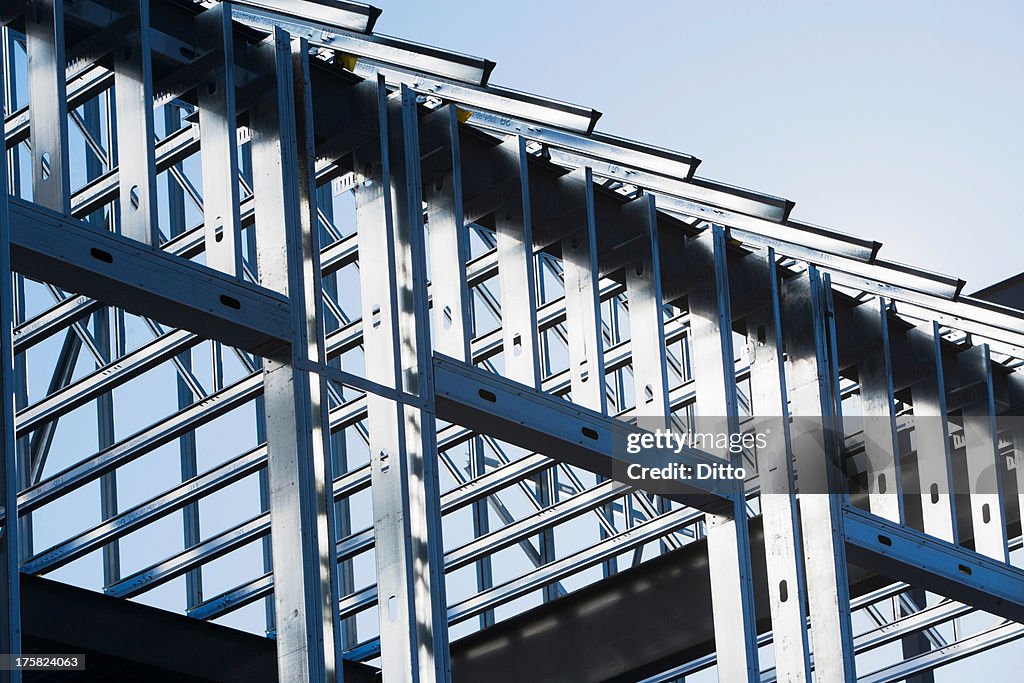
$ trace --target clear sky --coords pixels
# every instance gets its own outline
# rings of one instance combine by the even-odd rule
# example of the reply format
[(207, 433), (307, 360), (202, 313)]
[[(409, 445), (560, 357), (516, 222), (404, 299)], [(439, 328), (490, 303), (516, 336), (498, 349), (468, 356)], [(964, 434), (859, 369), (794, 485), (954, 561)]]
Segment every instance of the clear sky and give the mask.
[(377, 31), (496, 60), (491, 82), (596, 108), (604, 113), (597, 128), (692, 154), (703, 160), (697, 174), (795, 200), (794, 218), (882, 241), (882, 257), (967, 279), (967, 293), (1023, 271), (1019, 236), (1024, 224), (1024, 136), (1019, 129), (1024, 117), (1024, 2), (926, 2), (922, 0), (835, 2), (609, 2), (605, 0), (520, 0), (503, 3), (456, 0), (374, 0), (384, 10)]
[[(689, 153), (703, 160), (697, 174), (795, 200), (794, 218), (883, 242), (882, 257), (966, 279), (969, 293), (1024, 270), (1021, 233), (1024, 228), (1024, 134), (1024, 2), (984, 1), (729, 2), (695, 1), (519, 0), (501, 3), (458, 0), (370, 0), (384, 10), (376, 31), (488, 58), (498, 63), (490, 82), (596, 108), (604, 113), (597, 129)], [(981, 674), (1000, 681), (1018, 675), (1024, 640), (944, 668), (935, 676), (939, 683), (951, 683)], [(865, 670), (876, 669), (896, 656), (891, 650), (858, 661)], [(979, 614), (966, 629), (984, 629), (993, 621)]]

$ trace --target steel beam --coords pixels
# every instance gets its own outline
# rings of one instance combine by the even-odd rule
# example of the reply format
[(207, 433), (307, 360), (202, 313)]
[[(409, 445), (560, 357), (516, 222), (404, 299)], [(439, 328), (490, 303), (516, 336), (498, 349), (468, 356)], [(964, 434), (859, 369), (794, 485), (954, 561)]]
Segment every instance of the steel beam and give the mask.
[(923, 534), (848, 506), (843, 512), (845, 541), (851, 560), (860, 566), (890, 577), (896, 577), (913, 585), (1017, 622), (1024, 622), (1024, 571), (981, 554)]
[[(636, 455), (626, 455), (624, 445), (629, 434), (642, 431), (623, 422), (586, 409), (499, 376), (435, 355), (433, 365), (438, 417), (513, 444), (608, 478), (624, 479), (625, 465), (635, 462), (647, 467), (662, 467), (672, 462), (693, 466), (716, 463), (713, 457), (696, 450), (686, 449), (678, 455), (649, 448)], [(731, 507), (736, 487), (722, 480), (704, 480), (680, 485), (679, 492), (665, 496), (699, 509), (720, 512)], [(616, 459), (622, 466), (622, 472), (614, 472)]]
[(140, 247), (137, 242), (105, 231), (97, 230), (85, 223), (19, 200), (11, 199), (12, 264), (18, 272), (141, 315), (151, 316), (165, 324), (190, 330), (202, 336), (261, 355), (287, 347), (290, 342), (288, 331), (289, 301), (272, 290), (238, 281), (214, 270), (159, 251)]

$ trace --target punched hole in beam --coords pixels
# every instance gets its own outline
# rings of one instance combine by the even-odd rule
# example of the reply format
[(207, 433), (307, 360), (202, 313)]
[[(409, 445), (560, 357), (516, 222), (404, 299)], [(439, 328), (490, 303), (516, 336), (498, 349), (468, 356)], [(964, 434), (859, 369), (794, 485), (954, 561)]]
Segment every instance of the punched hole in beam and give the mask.
[(224, 305), (235, 310), (240, 310), (241, 304), (238, 300), (233, 298), (226, 295), (220, 295), (220, 302)]
[(982, 506), (982, 517), (983, 523), (988, 524), (991, 520), (991, 512), (990, 505), (987, 503)]
[(223, 240), (224, 234), (224, 229), (222, 220), (222, 216), (217, 216), (215, 221), (214, 236), (215, 242), (219, 243)]
[(391, 595), (387, 600), (389, 621), (393, 622), (396, 621), (398, 616), (398, 605), (397, 596)]
[(599, 435), (597, 431), (588, 427), (584, 427), (580, 430), (583, 436), (595, 441), (599, 439)]
[(939, 491), (937, 482), (930, 485), (930, 498), (932, 504), (937, 504), (939, 501)]
[(786, 580), (781, 580), (779, 584), (779, 594), (780, 602), (784, 603), (788, 601), (788, 584)]
[(112, 254), (106, 251), (94, 247), (90, 249), (90, 253), (93, 258), (102, 262), (110, 264), (114, 261)]
[(958, 568), (961, 573), (965, 575), (970, 576), (973, 574), (973, 570), (968, 566), (963, 564), (959, 564)]
[(759, 325), (757, 331), (757, 342), (759, 346), (764, 346), (766, 343), (766, 327), (763, 325)]
[(488, 390), (482, 388), (478, 390), (478, 395), (483, 399), (487, 401), (492, 403), (496, 403), (496, 395), (492, 392)]
[(893, 545), (892, 539), (884, 535), (879, 534), (877, 537), (879, 542), (883, 545), (890, 547)]
[(443, 310), (443, 326), (445, 330), (451, 329), (453, 322), (452, 310), (450, 306), (445, 306)]
[(48, 152), (44, 152), (41, 156), (40, 161), (40, 176), (42, 180), (49, 180), (51, 172), (50, 161), (50, 155)]
[(885, 494), (887, 489), (886, 477), (884, 473), (880, 473), (878, 477), (878, 492), (881, 494)]
[(516, 334), (513, 338), (513, 355), (519, 357), (522, 353), (522, 339), (520, 334)]

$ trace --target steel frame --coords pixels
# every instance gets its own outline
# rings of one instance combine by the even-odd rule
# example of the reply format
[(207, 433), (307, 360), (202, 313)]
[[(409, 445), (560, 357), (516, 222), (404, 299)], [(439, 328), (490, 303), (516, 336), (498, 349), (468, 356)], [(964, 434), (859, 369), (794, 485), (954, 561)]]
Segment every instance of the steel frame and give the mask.
[[(265, 598), (263, 630), (277, 638), (279, 677), (291, 681), (340, 680), (342, 658), (374, 662), (389, 681), (451, 681), (449, 639), (469, 632), (698, 539), (707, 541), (717, 653), (658, 676), (671, 681), (716, 663), (721, 681), (900, 680), (1024, 635), (1015, 622), (947, 642), (933, 629), (978, 609), (1018, 622), (1024, 619), (1024, 573), (1010, 562), (1024, 499), (1021, 428), (1002, 434), (997, 421), (1021, 409), (1024, 312), (961, 294), (963, 281), (879, 259), (880, 244), (790, 220), (793, 202), (697, 177), (698, 158), (596, 132), (598, 111), (490, 85), (491, 62), (372, 33), (379, 9), (340, 0), (132, 0), (24, 0), (4, 8), (4, 146), (0, 223), (4, 444), (0, 651), (19, 652), (18, 572), (46, 574), (103, 554), (102, 590), (111, 597), (136, 599), (186, 576), (182, 610), (199, 619), (221, 619)], [(772, 419), (785, 435), (781, 449), (753, 454), (684, 451), (683, 462), (755, 465), (745, 486), (717, 482), (662, 495), (635, 490), (614, 464), (671, 462), (668, 453), (623, 454), (620, 439), (647, 426), (723, 419), (730, 434), (744, 430), (747, 416)], [(152, 382), (164, 366), (173, 370), (176, 409), (125, 435), (118, 396), (129, 383)], [(251, 405), (254, 446), (201, 466), (199, 434)], [(96, 481), (101, 499), (99, 522), (46, 532), (58, 541), (38, 549), (39, 517), (89, 490)], [(125, 473), (169, 444), (179, 449), (175, 483), (136, 502)], [(131, 570), (124, 562), (122, 543), (178, 515), (182, 545), (160, 549), (160, 560)], [(758, 635), (748, 522), (763, 516), (772, 635)], [(210, 532), (204, 524), (218, 497), (257, 478), (260, 513)], [(85, 410), (95, 410), (97, 449), (55, 467), (62, 428)], [(874, 599), (850, 601), (848, 559), (903, 583)], [(901, 638), (907, 658), (872, 673), (857, 672), (855, 654)], [(231, 586), (208, 591), (208, 571), (233, 558)], [(776, 668), (761, 672), (757, 649), (774, 641)], [(857, 633), (854, 614), (875, 618), (877, 629)], [(243, 550), (259, 544), (260, 566), (248, 567)], [(967, 497), (954, 496), (962, 474), (975, 486)], [(877, 603), (899, 598), (888, 623)], [(922, 588), (948, 600), (920, 606)], [(129, 342), (139, 324), (149, 336)], [(818, 446), (794, 452), (796, 439)]]

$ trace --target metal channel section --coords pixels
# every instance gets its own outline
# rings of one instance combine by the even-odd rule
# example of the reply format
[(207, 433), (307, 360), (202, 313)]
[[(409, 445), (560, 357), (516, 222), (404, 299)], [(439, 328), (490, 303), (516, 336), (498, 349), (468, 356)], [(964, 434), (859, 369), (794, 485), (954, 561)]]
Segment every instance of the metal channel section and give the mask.
[[(384, 681), (464, 681), (521, 679), (520, 647), (587, 658), (584, 680), (676, 680), (715, 665), (720, 681), (924, 681), (928, 671), (1024, 637), (1024, 575), (1017, 560), (1024, 495), (1024, 312), (962, 293), (963, 280), (879, 259), (880, 244), (790, 219), (793, 201), (699, 177), (696, 157), (598, 132), (596, 110), (492, 85), (493, 62), (373, 32), (380, 10), (345, 0), (20, 0), (3, 6), (4, 167), (0, 173), (0, 311), (3, 375), (0, 650), (20, 651), (19, 570), (89, 587), (109, 601), (135, 600), (275, 638), (279, 681), (338, 681), (358, 660), (380, 670)], [(740, 436), (761, 425), (781, 436), (762, 449), (626, 449), (625, 444), (668, 426)], [(658, 647), (621, 647), (620, 632), (645, 633), (658, 616), (609, 604), (633, 594), (651, 606), (654, 577), (689, 577), (671, 589), (694, 613), (664, 607), (680, 638), (655, 638)], [(624, 474), (629, 466), (656, 467), (745, 467), (746, 482), (710, 478), (657, 490)], [(1004, 620), (977, 631), (960, 626), (978, 611)], [(762, 669), (758, 653), (771, 644), (776, 666)], [(563, 679), (540, 666), (528, 674), (539, 681)], [(169, 476), (162, 470), (165, 445), (175, 450)]]

